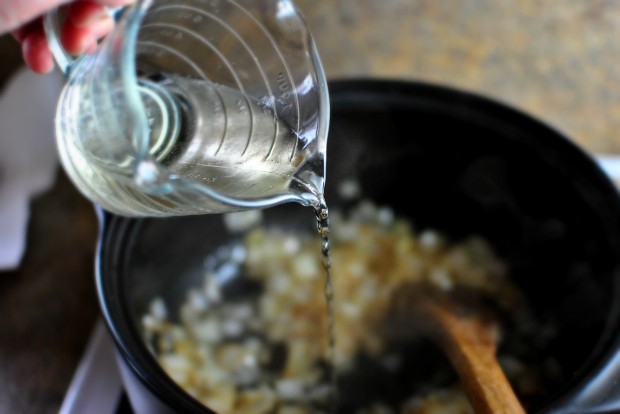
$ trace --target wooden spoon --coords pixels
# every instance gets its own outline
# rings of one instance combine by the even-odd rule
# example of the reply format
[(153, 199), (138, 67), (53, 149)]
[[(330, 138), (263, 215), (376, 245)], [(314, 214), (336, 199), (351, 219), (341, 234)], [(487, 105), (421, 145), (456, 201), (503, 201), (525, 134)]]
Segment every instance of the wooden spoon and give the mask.
[(524, 414), (524, 410), (496, 359), (497, 344), (500, 330), (494, 317), (480, 308), (450, 293), (444, 292), (427, 284), (406, 285), (403, 289), (397, 289), (396, 299), (393, 303), (398, 314), (413, 316), (408, 321), (413, 323), (420, 332), (430, 337), (444, 352), (455, 368), (460, 378), (470, 403), (477, 414)]

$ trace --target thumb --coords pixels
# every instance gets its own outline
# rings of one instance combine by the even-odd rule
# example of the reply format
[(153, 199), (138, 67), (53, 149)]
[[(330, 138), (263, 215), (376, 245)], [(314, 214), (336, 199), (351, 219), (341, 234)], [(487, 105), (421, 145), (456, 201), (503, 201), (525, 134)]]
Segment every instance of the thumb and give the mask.
[[(71, 0), (0, 0), (0, 34), (16, 29), (51, 10), (64, 4), (72, 2)], [(121, 6), (134, 2), (131, 0), (100, 0), (93, 2), (108, 6)]]
[(31, 0), (5, 0), (0, 2), (0, 33), (11, 31), (16, 29), (48, 11), (70, 1), (68, 0), (39, 0), (35, 1)]

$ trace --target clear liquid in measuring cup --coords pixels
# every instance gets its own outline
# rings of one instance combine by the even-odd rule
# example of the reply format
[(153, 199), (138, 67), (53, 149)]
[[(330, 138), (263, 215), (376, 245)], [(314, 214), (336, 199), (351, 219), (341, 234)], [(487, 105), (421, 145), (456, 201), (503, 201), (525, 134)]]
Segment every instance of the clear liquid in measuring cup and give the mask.
[(294, 189), (306, 189), (308, 183), (298, 182), (291, 185), (291, 180), (298, 181), (295, 177), (306, 158), (302, 155), (305, 136), (316, 136), (316, 130), (300, 132), (297, 125), (289, 125), (286, 121), (286, 114), (276, 114), (273, 99), (268, 97), (254, 98), (241, 91), (201, 79), (158, 74), (156, 83), (144, 83), (152, 86), (148, 89), (160, 95), (160, 101), (154, 100), (157, 105), (147, 105), (151, 122), (163, 122), (152, 112), (161, 109), (161, 94), (169, 94), (179, 107), (179, 114), (164, 114), (163, 124), (167, 124), (167, 132), (154, 136), (161, 141), (151, 142), (151, 152), (170, 174), (188, 178), (220, 190), (228, 196), (234, 198), (255, 198), (268, 197)]
[[(140, 92), (149, 123), (150, 133), (147, 143), (140, 137), (136, 137), (135, 148), (149, 153), (133, 170), (133, 176), (119, 178), (111, 172), (118, 166), (98, 163), (97, 157), (88, 156), (90, 152), (99, 151), (106, 140), (99, 137), (93, 139), (65, 140), (64, 157), (75, 173), (71, 175), (82, 181), (78, 186), (90, 198), (112, 212), (127, 215), (168, 215), (212, 213), (273, 205), (275, 199), (281, 202), (298, 201), (308, 204), (315, 204), (323, 183), (323, 154), (315, 154), (307, 147), (309, 142), (317, 137), (317, 126), (290, 125), (280, 107), (276, 115), (274, 98), (264, 97), (252, 98), (247, 93), (201, 79), (158, 74), (141, 80)], [(224, 207), (218, 206), (213, 193), (225, 198), (230, 205)], [(244, 201), (246, 205), (234, 206), (235, 201)], [(87, 116), (93, 116), (82, 108)]]

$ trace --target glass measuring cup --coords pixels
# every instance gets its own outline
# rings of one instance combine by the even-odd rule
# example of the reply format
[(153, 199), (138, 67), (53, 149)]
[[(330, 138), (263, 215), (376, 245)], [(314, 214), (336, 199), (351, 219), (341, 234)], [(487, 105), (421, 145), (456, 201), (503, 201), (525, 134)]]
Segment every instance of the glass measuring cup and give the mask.
[(116, 11), (116, 28), (101, 44), (95, 53), (74, 60), (61, 48), (58, 33), (59, 19), (57, 11), (47, 15), (45, 23), (49, 43), (57, 62), (69, 77), (59, 100), (56, 122), (57, 141), (62, 165), (78, 189), (93, 202), (113, 213), (129, 216), (163, 216), (227, 212), (297, 202), (306, 205), (317, 205), (324, 188), (326, 139), (329, 119), (329, 103), (325, 76), (311, 35), (300, 13), (290, 0), (139, 0), (135, 5)]

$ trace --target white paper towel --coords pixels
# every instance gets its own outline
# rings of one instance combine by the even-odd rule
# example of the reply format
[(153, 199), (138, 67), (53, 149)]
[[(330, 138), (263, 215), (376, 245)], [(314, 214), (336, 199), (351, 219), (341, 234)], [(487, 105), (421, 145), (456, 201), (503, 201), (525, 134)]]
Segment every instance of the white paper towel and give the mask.
[(54, 136), (54, 118), (56, 105), (65, 78), (57, 72), (43, 76), (34, 74), (24, 67), (16, 73), (7, 83), (0, 96), (0, 271), (18, 268), (25, 249), (30, 200), (53, 185), (58, 162)]

